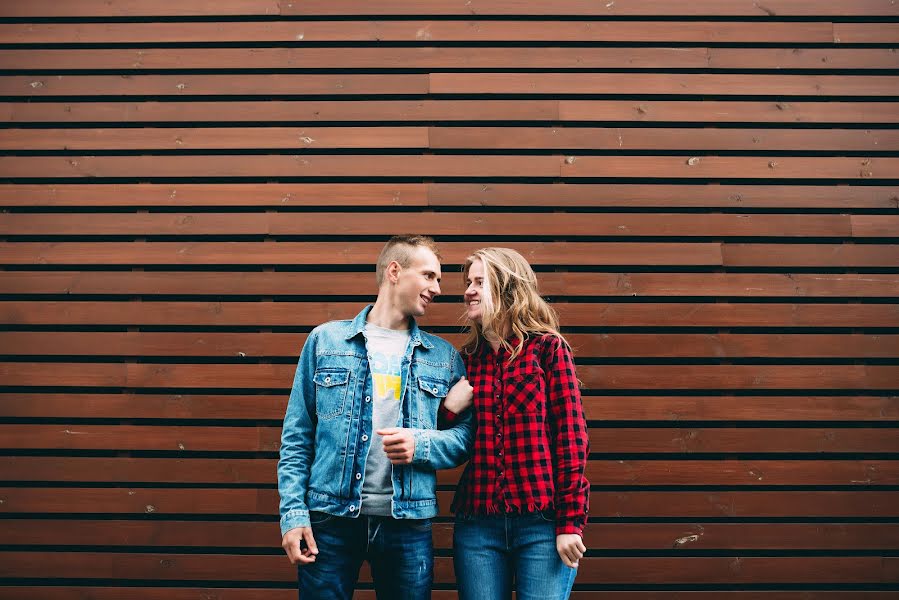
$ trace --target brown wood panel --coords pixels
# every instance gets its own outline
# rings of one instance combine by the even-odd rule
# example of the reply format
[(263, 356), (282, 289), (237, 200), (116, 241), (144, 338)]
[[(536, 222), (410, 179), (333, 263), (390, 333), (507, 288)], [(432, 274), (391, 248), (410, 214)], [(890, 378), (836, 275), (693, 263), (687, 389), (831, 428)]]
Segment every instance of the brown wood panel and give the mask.
[[(610, 396), (590, 395), (585, 391), (583, 398), (586, 416), (589, 420), (624, 421), (654, 420), (667, 421), (819, 421), (823, 422), (888, 421), (899, 420), (899, 399), (895, 396), (745, 396)], [(282, 420), (287, 403), (287, 395), (242, 395), (228, 394), (214, 395), (183, 393), (163, 394), (147, 394), (33, 393), (0, 393), (1, 414), (10, 417), (41, 417), (50, 414), (60, 418), (141, 418)]]
[[(603, 94), (613, 90), (617, 94), (667, 94), (671, 95), (702, 94), (710, 95), (845, 96), (895, 96), (899, 87), (899, 79), (888, 76), (803, 75), (723, 74), (686, 74), (580, 73), (576, 78), (564, 73), (431, 73), (430, 78), (430, 92), (437, 94)], [(13, 86), (0, 79), (0, 91)], [(24, 80), (18, 86), (19, 93), (24, 93)]]
[[(165, 150), (283, 148), (307, 149), (324, 148), (428, 148), (428, 129), (421, 127), (355, 127), (319, 128), (275, 127), (259, 128), (230, 127), (224, 128), (62, 129), (0, 129), (0, 150), (125, 150), (140, 149)], [(877, 140), (871, 139), (868, 145), (873, 148), (876, 140), (889, 146), (890, 140), (885, 137)]]
[[(367, 15), (455, 15), (469, 17), (473, 15), (666, 16), (739, 16), (762, 17), (793, 16), (896, 16), (899, 11), (890, 0), (823, 0), (810, 5), (805, 0), (770, 0), (764, 5), (748, 0), (696, 0), (689, 5), (673, 5), (663, 0), (620, 0), (614, 3), (597, 3), (586, 0), (557, 0), (551, 4), (524, 3), (517, 0), (438, 0), (423, 4), (399, 0), (388, 0), (365, 8)], [(15, 2), (4, 4), (0, 16), (8, 17), (119, 16), (151, 16), (296, 15), (323, 16), (334, 15), (351, 16), (359, 14), (359, 5), (351, 0), (316, 0), (277, 2), (270, 0), (230, 0), (212, 3), (204, 0), (192, 0), (161, 5), (153, 0), (72, 0), (63, 4), (47, 0), (34, 0), (25, 5)]]
[(707, 48), (600, 47), (588, 48), (525, 48), (414, 47), (314, 48), (240, 48), (74, 49), (58, 50), (54, 49), (0, 50), (0, 69), (22, 71), (64, 71), (83, 68), (88, 63), (94, 70), (255, 69), (447, 69), (593, 68), (598, 69), (729, 68), (727, 63), (741, 64), (757, 52), (755, 68), (774, 67), (789, 57), (802, 68), (833, 68), (822, 57), (843, 68), (895, 68), (898, 60), (885, 49), (831, 49), (784, 56), (748, 49), (737, 55), (723, 55), (713, 62)]
[[(594, 428), (589, 431), (592, 451), (607, 453), (729, 453), (752, 452), (799, 453), (899, 453), (899, 437), (894, 429), (776, 428), (630, 428)], [(0, 448), (9, 449), (98, 450), (148, 450), (193, 452), (220, 451), (243, 452), (277, 452), (280, 446), (281, 427), (221, 427), (193, 426), (56, 424), (50, 425), (11, 424), (0, 426)]]
[[(630, 151), (635, 150), (736, 150), (759, 151), (766, 150), (791, 151), (823, 150), (838, 151), (884, 151), (899, 148), (899, 131), (890, 130), (836, 129), (819, 130), (702, 128), (631, 128), (531, 127), (431, 127), (428, 133), (430, 148), (549, 149), (584, 149)], [(45, 144), (61, 144), (67, 142), (69, 132), (64, 130), (27, 130), (26, 140), (16, 140), (20, 148), (31, 145), (31, 132), (40, 131)], [(1, 146), (7, 133), (3, 132), (0, 141)]]
[(261, 235), (285, 236), (312, 235), (346, 236), (373, 235), (388, 236), (395, 231), (416, 231), (436, 236), (448, 235), (507, 236), (556, 236), (560, 237), (589, 236), (716, 237), (851, 237), (856, 230), (863, 235), (899, 235), (899, 218), (889, 215), (865, 215), (856, 228), (850, 226), (850, 215), (704, 214), (527, 213), (445, 212), (414, 212), (368, 213), (360, 211), (354, 213), (338, 212), (292, 213), (90, 213), (82, 214), (60, 213), (0, 214), (0, 236), (105, 235), (136, 236), (163, 235)]
[(805, 48), (708, 48), (708, 68), (717, 69), (760, 69), (774, 67), (784, 69), (850, 69), (861, 71), (868, 69), (893, 69), (899, 62), (899, 57), (890, 49)]
[[(229, 588), (129, 587), (125, 588), (76, 586), (50, 587), (0, 586), (0, 599), (9, 600), (117, 600), (124, 596), (137, 600), (295, 600), (297, 595), (295, 590), (272, 588)], [(890, 600), (896, 595), (890, 591), (722, 591), (714, 592), (716, 598), (731, 600)], [(573, 600), (708, 600), (710, 591), (585, 591), (574, 590), (569, 597)], [(434, 600), (457, 600), (457, 592), (449, 590), (436, 590), (431, 593)], [(375, 600), (375, 592), (371, 590), (356, 590), (353, 597), (359, 600)]]
[[(268, 206), (294, 207), (298, 206), (427, 206), (428, 185), (413, 183), (340, 183), (190, 184), (139, 184), (0, 184), (0, 205), (15, 206)], [(858, 190), (879, 206), (887, 201), (878, 202), (874, 197), (887, 196), (893, 188), (880, 188), (872, 192)]]
[[(754, 549), (814, 549), (843, 550), (866, 549), (892, 549), (899, 541), (899, 525), (892, 524), (836, 523), (813, 524), (775, 523), (700, 523), (678, 524), (652, 523), (591, 523), (584, 529), (584, 539), (590, 550), (641, 549), (659, 550)], [(55, 520), (6, 519), (0, 537), (0, 543), (7, 545), (82, 545), (85, 539), (97, 546), (261, 547), (268, 548), (278, 547), (277, 524), (269, 522), (213, 521)], [(453, 523), (434, 523), (433, 528), (434, 546), (439, 549), (451, 549)]]
[(853, 235), (860, 237), (895, 237), (899, 236), (899, 217), (891, 216), (881, 220), (873, 219), (871, 215), (852, 215), (850, 219)]
[[(684, 518), (733, 518), (814, 517), (835, 519), (846, 518), (877, 518), (898, 516), (899, 492), (857, 490), (851, 491), (630, 491), (624, 492), (603, 490), (595, 493), (591, 516), (605, 518), (670, 516)], [(1, 508), (7, 514), (43, 513), (88, 514), (100, 512), (118, 515), (134, 514), (181, 515), (247, 514), (273, 517), (277, 514), (278, 498), (276, 489), (187, 488), (91, 488), (16, 487), (0, 489)], [(453, 495), (453, 491), (438, 491), (437, 495), (442, 517), (449, 516), (448, 508)], [(596, 502), (599, 493), (603, 502)]]
[(833, 23), (833, 28), (834, 42), (839, 43), (895, 43), (899, 37), (899, 24), (893, 23)]
[(795, 129), (631, 128), (531, 127), (315, 127), (309, 128), (281, 127), (55, 129), (0, 129), (0, 150), (171, 150), (275, 148), (279, 149), (366, 148), (507, 149), (667, 150), (698, 150), (887, 151), (899, 149), (899, 130), (828, 129), (824, 130)]
[[(689, 390), (693, 389), (730, 390), (789, 389), (890, 390), (899, 388), (899, 367), (863, 365), (583, 365), (578, 368), (578, 376), (586, 388), (600, 390)], [(40, 386), (142, 388), (285, 389), (290, 387), (295, 369), (293, 364), (229, 364), (91, 363), (88, 370), (83, 363), (42, 363), (17, 362), (0, 364), (0, 380), (8, 386)]]
[[(4, 294), (101, 294), (153, 296), (158, 295), (229, 295), (288, 296), (321, 294), (375, 296), (372, 272), (344, 273), (338, 279), (329, 273), (305, 272), (301, 275), (291, 272), (87, 271), (18, 271), (0, 271), (0, 291)], [(899, 274), (850, 274), (698, 273), (588, 273), (542, 272), (538, 275), (541, 293), (554, 297), (565, 296), (662, 297), (703, 296), (803, 298), (808, 297), (832, 298), (899, 297)], [(457, 267), (445, 264), (441, 289), (443, 294), (461, 295), (465, 289)]]
[(631, 101), (621, 100), (390, 100), (286, 101), (282, 100), (211, 102), (199, 100), (190, 102), (48, 102), (37, 104), (26, 102), (0, 102), (0, 118), (10, 122), (56, 122), (67, 123), (90, 122), (133, 123), (144, 122), (203, 122), (365, 121), (591, 121), (741, 123), (899, 123), (899, 102), (794, 102), (655, 100)]
[(834, 267), (855, 265), (882, 266), (899, 266), (899, 246), (883, 244), (852, 244), (834, 245), (812, 244), (766, 245), (756, 244), (726, 243), (722, 245), (725, 266), (741, 266), (774, 265), (774, 257), (788, 260), (791, 265), (810, 267)]
[[(362, 306), (358, 303), (286, 302), (192, 302), (32, 301), (0, 301), (0, 323), (16, 325), (77, 325), (81, 324), (134, 326), (139, 325), (206, 326), (314, 326), (329, 320), (354, 318)], [(623, 327), (895, 327), (899, 313), (899, 304), (879, 304), (699, 303), (630, 303), (556, 303), (556, 307), (565, 326)], [(461, 304), (437, 303), (420, 322), (424, 326), (460, 326)]]
[[(537, 42), (666, 42), (763, 43), (887, 43), (899, 40), (899, 29), (884, 23), (774, 22), (681, 22), (561, 21), (489, 20), (445, 21), (426, 20), (406, 21), (366, 20), (358, 21), (182, 22), (156, 23), (22, 23), (0, 24), (0, 44), (55, 44), (222, 42), (356, 42), (365, 41), (442, 42), (451, 41), (474, 42), (510, 41)], [(834, 39), (838, 27), (842, 39)]]
[[(646, 334), (620, 333), (585, 334), (573, 333), (565, 336), (578, 357), (702, 357), (729, 358), (738, 357), (892, 358), (899, 355), (899, 336), (887, 334), (862, 335), (858, 334)], [(209, 356), (232, 357), (277, 357), (296, 358), (307, 337), (304, 333), (238, 333), (124, 332), (8, 331), (0, 333), (0, 354), (96, 356)], [(439, 334), (456, 347), (461, 346), (464, 336), (460, 334)]]
[[(643, 122), (664, 121), (713, 123), (720, 122), (833, 123), (847, 122), (858, 123), (891, 123), (897, 121), (897, 109), (892, 103), (848, 102), (800, 102), (714, 101), (710, 100), (698, 101), (642, 100), (636, 101), (589, 100), (559, 100), (560, 121), (624, 121)], [(78, 106), (74, 105), (71, 109), (77, 110)]]
[[(664, 207), (668, 206), (699, 207), (718, 206), (732, 208), (742, 207), (807, 208), (874, 208), (895, 209), (899, 200), (899, 188), (894, 186), (806, 185), (702, 185), (683, 183), (662, 185), (646, 184), (595, 184), (573, 183), (540, 184), (502, 183), (477, 184), (455, 183), (434, 183), (428, 185), (429, 204), (436, 206), (569, 206), (586, 207), (595, 206)], [(67, 189), (61, 186), (52, 186), (61, 197)], [(0, 186), (0, 200), (7, 195)], [(44, 194), (43, 189), (37, 189), (34, 194)]]
[[(596, 396), (584, 395), (583, 400), (587, 419), (610, 421), (618, 420), (635, 421), (645, 420), (680, 421), (819, 421), (823, 422), (882, 421), (895, 421), (899, 416), (899, 398), (891, 396), (662, 396)], [(52, 403), (48, 400), (50, 407), (58, 406), (60, 402)]]
[[(61, 242), (55, 243), (33, 242), (0, 242), (0, 264), (26, 264), (61, 265), (73, 264), (148, 265), (197, 265), (231, 264), (254, 265), (354, 264), (372, 266), (384, 242), (273, 242)], [(514, 245), (533, 265), (644, 265), (717, 266), (722, 264), (720, 243), (554, 242), (525, 242)], [(476, 246), (469, 242), (443, 242), (440, 247), (445, 264), (461, 264)], [(780, 258), (775, 265), (784, 266), (791, 264)], [(764, 253), (766, 245), (760, 244), (759, 250)]]
[[(104, 102), (42, 103), (38, 106), (28, 102), (0, 103), (0, 117), (11, 122), (158, 122), (162, 121), (185, 122), (247, 122), (394, 121), (508, 121), (559, 120), (559, 100), (429, 100), (343, 100), (339, 101), (281, 100), (211, 102), (199, 100), (188, 102)], [(893, 122), (899, 120), (897, 105), (872, 103), (847, 103), (846, 109), (821, 111), (812, 106), (802, 109), (804, 118), (809, 119), (820, 113), (822, 119), (839, 119), (863, 122)], [(771, 112), (763, 108), (752, 112), (765, 113)], [(745, 120), (751, 120), (748, 112)]]
[[(774, 452), (793, 453), (866, 452), (899, 452), (899, 436), (895, 429), (858, 429), (754, 428), (691, 428), (592, 428), (589, 433), (591, 451), (606, 453), (637, 453), (650, 452), (669, 453)], [(55, 438), (61, 437), (56, 427)]]
[(203, 75), (185, 74), (181, 75), (53, 75), (0, 77), (0, 94), (7, 96), (49, 97), (54, 96), (114, 96), (155, 95), (192, 97), (207, 95), (299, 95), (426, 94), (429, 90), (429, 79), (427, 74), (362, 74), (340, 75), (318, 74), (244, 74), (238, 77), (228, 74)]
[[(566, 178), (589, 177), (619, 177), (630, 178), (653, 177), (694, 178), (746, 178), (769, 179), (812, 178), (851, 180), (891, 177), (899, 170), (899, 159), (858, 157), (802, 157), (780, 156), (754, 157), (738, 156), (568, 156), (561, 165), (561, 176)], [(58, 164), (48, 165), (48, 174), (52, 177)], [(7, 166), (0, 161), (0, 170)], [(13, 166), (10, 173), (17, 172)], [(98, 177), (103, 172), (98, 168)]]
[(0, 205), (9, 206), (298, 206), (540, 206), (612, 207), (839, 208), (849, 210), (863, 208), (896, 209), (899, 188), (893, 186), (803, 185), (602, 184), (567, 183), (547, 184), (496, 183), (482, 184), (450, 183), (326, 183), (128, 184), (0, 184)]
[[(578, 583), (750, 583), (755, 581), (836, 583), (899, 582), (899, 561), (890, 558), (846, 556), (834, 557), (737, 557), (589, 557), (582, 559)], [(240, 555), (218, 554), (54, 552), (52, 576), (68, 578), (88, 578), (174, 580), (214, 580), (227, 573), (231, 580), (293, 582), (297, 574), (284, 556)], [(39, 578), (48, 576), (48, 570), (42, 562), (48, 555), (40, 552), (7, 552), (0, 553), (0, 576)], [(453, 579), (452, 558), (435, 557), (435, 583), (448, 583)], [(360, 581), (370, 581), (369, 569), (363, 568)]]
[[(548, 155), (383, 155), (370, 154), (354, 155), (326, 155), (296, 154), (292, 155), (200, 155), (178, 156), (84, 156), (38, 157), (0, 156), (0, 174), (13, 178), (93, 177), (288, 177), (559, 177), (563, 157)], [(815, 163), (826, 159), (806, 159), (798, 162), (795, 177), (802, 173), (810, 177), (810, 169), (843, 167), (843, 171), (858, 169), (857, 164), (864, 159), (831, 159), (831, 165)], [(889, 169), (895, 159), (878, 158), (876, 168)]]

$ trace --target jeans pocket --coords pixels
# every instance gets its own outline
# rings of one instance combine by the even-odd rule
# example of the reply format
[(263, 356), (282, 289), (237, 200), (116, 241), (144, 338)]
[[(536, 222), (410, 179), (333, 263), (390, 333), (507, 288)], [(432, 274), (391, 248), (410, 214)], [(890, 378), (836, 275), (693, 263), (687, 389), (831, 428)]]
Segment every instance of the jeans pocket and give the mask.
[(334, 515), (318, 511), (310, 511), (309, 515), (310, 521), (310, 525), (313, 527), (319, 527), (326, 524), (335, 518)]
[(432, 527), (432, 519), (409, 519), (405, 521), (408, 528), (414, 531), (422, 532), (426, 532), (431, 531)]
[(539, 511), (536, 513), (539, 517), (543, 521), (555, 524), (556, 520), (554, 511), (546, 509), (548, 510)]

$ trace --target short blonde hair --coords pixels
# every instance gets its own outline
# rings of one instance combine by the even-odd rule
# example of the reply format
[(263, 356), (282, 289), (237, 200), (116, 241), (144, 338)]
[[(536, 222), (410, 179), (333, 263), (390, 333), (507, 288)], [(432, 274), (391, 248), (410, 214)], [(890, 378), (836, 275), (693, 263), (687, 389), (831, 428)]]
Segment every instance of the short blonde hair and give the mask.
[(376, 265), (376, 279), (379, 289), (383, 282), (385, 270), (391, 262), (396, 261), (401, 267), (406, 268), (411, 264), (412, 256), (415, 249), (419, 247), (424, 247), (430, 249), (440, 260), (441, 257), (435, 242), (432, 237), (421, 235), (404, 234), (394, 236), (387, 242), (380, 252)]
[[(500, 338), (502, 344), (510, 353), (510, 359), (514, 359), (521, 351), (528, 336), (550, 334), (558, 336), (567, 346), (567, 342), (559, 332), (559, 321), (557, 313), (539, 294), (536, 275), (528, 261), (518, 252), (509, 248), (490, 247), (477, 250), (467, 258), (463, 270), (463, 282), (467, 282), (469, 271), (473, 261), (480, 260), (484, 268), (484, 291), (481, 295), (482, 318), (480, 323), (472, 322), (462, 348), (465, 353), (472, 354), (484, 338), (484, 331), (492, 332)], [(513, 348), (506, 338), (515, 336), (519, 343)]]

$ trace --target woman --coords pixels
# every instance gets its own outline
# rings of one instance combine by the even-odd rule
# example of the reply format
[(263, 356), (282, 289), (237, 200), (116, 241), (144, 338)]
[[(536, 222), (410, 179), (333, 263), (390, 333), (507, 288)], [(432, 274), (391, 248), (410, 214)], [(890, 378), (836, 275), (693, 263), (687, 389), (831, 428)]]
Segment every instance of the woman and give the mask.
[[(579, 560), (586, 550), (581, 537), (586, 522), (589, 486), (584, 474), (588, 452), (588, 437), (571, 350), (559, 331), (557, 314), (538, 294), (536, 276), (527, 261), (516, 251), (503, 248), (482, 248), (467, 259), (463, 273), (468, 286), (464, 296), (470, 329), (462, 350), (473, 395), (477, 431), (471, 460), (463, 473), (452, 505), (457, 517), (454, 530), (454, 564), (461, 600), (508, 600), (515, 580), (518, 600), (569, 598)], [(446, 408), (453, 414), (467, 408), (466, 398), (458, 393), (448, 396)]]

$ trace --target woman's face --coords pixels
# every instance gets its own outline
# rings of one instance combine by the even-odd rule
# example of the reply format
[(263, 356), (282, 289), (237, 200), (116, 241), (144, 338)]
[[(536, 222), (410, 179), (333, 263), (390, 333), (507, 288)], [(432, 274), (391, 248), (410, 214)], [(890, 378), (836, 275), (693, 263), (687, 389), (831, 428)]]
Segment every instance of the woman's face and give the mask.
[(479, 259), (474, 259), (471, 264), (468, 271), (466, 281), (468, 285), (463, 298), (467, 308), (467, 318), (474, 322), (480, 323), (483, 315), (482, 304), (482, 298), (484, 287), (484, 269), (483, 262)]

